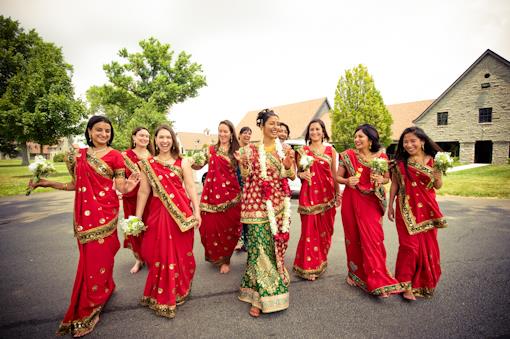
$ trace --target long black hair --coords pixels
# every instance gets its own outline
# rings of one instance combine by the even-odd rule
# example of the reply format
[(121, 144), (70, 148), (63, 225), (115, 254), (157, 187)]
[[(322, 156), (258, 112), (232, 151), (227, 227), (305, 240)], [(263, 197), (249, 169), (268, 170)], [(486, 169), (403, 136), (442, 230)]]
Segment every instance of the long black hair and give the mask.
[(110, 138), (107, 143), (107, 146), (110, 146), (113, 141), (114, 137), (114, 130), (111, 122), (106, 116), (100, 115), (94, 115), (88, 120), (87, 125), (85, 131), (85, 138), (88, 146), (93, 147), (94, 147), (94, 145), (88, 131), (92, 129), (94, 125), (100, 122), (104, 122), (110, 125)]
[(360, 130), (366, 135), (371, 142), (370, 152), (374, 153), (379, 151), (381, 147), (379, 140), (379, 134), (377, 130), (373, 125), (367, 124), (363, 124), (359, 126), (355, 130), (354, 134)]
[(329, 141), (329, 136), (326, 129), (324, 122), (320, 119), (314, 119), (310, 121), (306, 129), (305, 142), (308, 144), (310, 140), (310, 134), (309, 130), (311, 125), (314, 123), (318, 123), (321, 127), (323, 134), (323, 140)]
[[(227, 126), (231, 134), (230, 143), (228, 153), (228, 155), (233, 165), (236, 166), (237, 163), (234, 154), (238, 149), (239, 151), (240, 146), (236, 135), (235, 128), (232, 122), (228, 120), (224, 120), (220, 122), (218, 126), (223, 124)], [(216, 149), (218, 150), (220, 146), (220, 141), (218, 137), (218, 141), (216, 145)]]

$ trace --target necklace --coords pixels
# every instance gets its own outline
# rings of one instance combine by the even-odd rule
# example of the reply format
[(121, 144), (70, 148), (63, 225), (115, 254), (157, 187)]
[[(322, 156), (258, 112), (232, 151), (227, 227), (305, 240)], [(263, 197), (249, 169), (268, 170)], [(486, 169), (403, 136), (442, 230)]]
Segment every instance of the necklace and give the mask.
[(98, 149), (94, 146), (95, 147), (91, 147), (91, 154), (95, 156), (97, 155), (95, 154), (101, 153), (109, 148), (109, 146), (103, 147), (105, 148)]
[(171, 161), (174, 160), (175, 163), (175, 159), (171, 158), (167, 159), (162, 159), (157, 156), (153, 158), (160, 162), (164, 164), (162, 165), (169, 166), (167, 165), (172, 165)]

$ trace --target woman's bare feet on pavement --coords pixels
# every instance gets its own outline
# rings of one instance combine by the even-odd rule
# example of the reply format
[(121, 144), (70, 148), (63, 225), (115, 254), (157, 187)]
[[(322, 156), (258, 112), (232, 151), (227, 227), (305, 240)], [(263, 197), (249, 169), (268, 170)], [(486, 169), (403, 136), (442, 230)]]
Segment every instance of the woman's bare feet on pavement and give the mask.
[(142, 261), (138, 260), (137, 259), (133, 267), (131, 268), (130, 273), (133, 274), (137, 273), (143, 266), (144, 264)]
[(347, 275), (346, 282), (349, 286), (351, 286), (355, 287), (356, 285), (354, 281), (348, 276)]
[(256, 318), (260, 316), (260, 309), (256, 307), (253, 307), (253, 305), (250, 309), (249, 313), (250, 315), (251, 316)]
[(406, 290), (402, 295), (404, 299), (412, 301), (415, 301), (416, 299), (416, 298), (413, 293), (412, 291), (408, 290)]
[(227, 264), (222, 264), (220, 267), (220, 273), (223, 274), (229, 273), (230, 269), (229, 265)]

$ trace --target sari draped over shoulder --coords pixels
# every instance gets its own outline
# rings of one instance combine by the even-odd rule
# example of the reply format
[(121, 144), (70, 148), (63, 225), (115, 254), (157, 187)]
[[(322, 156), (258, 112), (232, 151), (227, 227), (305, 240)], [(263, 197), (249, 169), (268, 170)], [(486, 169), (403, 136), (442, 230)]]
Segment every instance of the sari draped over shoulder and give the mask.
[(87, 149), (80, 149), (76, 154), (72, 153), (66, 155), (66, 163), (75, 183), (74, 224), (74, 232), (77, 239), (80, 253), (77, 271), (70, 304), (64, 319), (61, 323), (57, 334), (62, 335), (69, 333), (73, 334), (93, 328), (93, 318), (100, 313), (115, 288), (113, 276), (114, 257), (120, 246), (116, 231), (119, 209), (119, 201), (113, 185), (115, 177), (124, 177), (125, 173), (124, 164), (120, 152), (113, 149), (100, 159), (87, 153)]
[(240, 216), (241, 208), (241, 190), (236, 173), (238, 168), (233, 165), (231, 160), (228, 155), (217, 150), (215, 146), (210, 146), (207, 154), (209, 166), (201, 198), (200, 206), (202, 219), (202, 223), (199, 229), (201, 237), (201, 241), (205, 250), (205, 259), (210, 262), (219, 266), (230, 263), (230, 259), (240, 236), (241, 228)]
[(447, 223), (440, 210), (436, 198), (435, 190), (433, 186), (434, 181), (433, 172), (433, 158), (425, 165), (409, 162), (407, 168), (403, 161), (398, 161), (394, 169), (399, 185), (395, 219), (399, 238), (399, 248), (397, 259), (395, 275), (405, 289), (410, 290), (417, 296), (428, 297), (432, 296), (439, 280), (441, 274), (439, 246), (437, 240), (437, 228), (447, 227)]
[(144, 233), (141, 249), (142, 257), (147, 264), (149, 270), (141, 303), (155, 311), (158, 315), (169, 318), (175, 317), (176, 311), (176, 306), (183, 303), (190, 292), (196, 265), (193, 253), (194, 232), (192, 228), (198, 224), (191, 207), (191, 202), (186, 193), (183, 183), (182, 158), (177, 159), (173, 165), (164, 164), (153, 158), (139, 161), (140, 168), (147, 177), (151, 186), (153, 194), (148, 201), (150, 212), (146, 220), (147, 229)]
[[(343, 194), (341, 212), (344, 229), (348, 271), (349, 276), (357, 286), (370, 293), (376, 295), (396, 293), (401, 293), (400, 285), (387, 269), (386, 262), (386, 251), (384, 245), (384, 235), (382, 227), (382, 220), (386, 206), (385, 191), (382, 185), (376, 187), (370, 181), (370, 168), (368, 163), (363, 160), (355, 150), (348, 149), (340, 154), (339, 165), (347, 169), (346, 176), (358, 175), (360, 180), (354, 189), (346, 186)], [(380, 158), (387, 159), (386, 154), (379, 154)]]
[(310, 169), (312, 176), (310, 185), (306, 180), (302, 180), (301, 188), (299, 198), (299, 205), (298, 212), (301, 218), (301, 236), (298, 244), (293, 268), (297, 275), (305, 279), (315, 279), (325, 272), (327, 265), (327, 257), (331, 243), (331, 238), (333, 234), (334, 219), (336, 214), (335, 203), (335, 184), (331, 168), (333, 150), (331, 146), (326, 146), (323, 155), (312, 151), (309, 146), (304, 146), (300, 151), (301, 156), (305, 155), (313, 157), (313, 162)]
[(278, 229), (282, 229), (284, 210), (284, 200), (288, 189), (284, 188), (287, 176), (292, 176), (293, 172), (285, 170), (281, 160), (276, 152), (266, 152), (267, 181), (261, 177), (260, 157), (258, 148), (251, 143), (240, 151), (248, 156), (249, 169), (242, 169), (244, 184), (241, 211), (241, 221), (248, 225), (248, 251), (247, 266), (241, 284), (239, 299), (250, 304), (265, 313), (275, 312), (289, 308), (289, 297), (288, 286), (290, 282), (289, 275), (284, 265), (284, 255), (287, 247), (288, 237), (275, 238), (272, 233), (263, 191), (269, 189), (269, 198), (272, 204)]

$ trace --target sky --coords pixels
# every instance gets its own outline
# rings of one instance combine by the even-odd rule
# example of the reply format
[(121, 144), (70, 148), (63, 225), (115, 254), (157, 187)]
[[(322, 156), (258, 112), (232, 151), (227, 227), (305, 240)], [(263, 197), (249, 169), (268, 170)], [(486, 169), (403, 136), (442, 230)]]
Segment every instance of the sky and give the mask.
[(248, 111), (325, 97), (333, 107), (336, 84), (346, 70), (364, 63), (387, 105), (437, 98), (450, 85), (486, 50), (490, 49), (508, 60), (510, 56), (510, 0), (387, 0), (383, 1), (371, 0), (346, 1), (342, 0), (193, 0), (167, 1), (49, 0), (0, 0), (0, 14), (16, 19), (25, 30), (34, 29), (45, 39), (62, 48), (66, 61), (74, 66), (73, 82), (77, 96), (84, 98), (88, 87), (107, 83), (102, 66), (118, 59), (117, 52), (125, 46), (130, 52), (141, 51), (137, 42), (152, 36), (164, 43), (169, 43), (176, 52), (184, 51), (192, 55), (192, 60), (202, 65), (209, 86), (200, 89), (198, 96), (170, 108), (169, 115), (177, 131), (200, 132), (207, 128), (214, 132), (220, 120), (229, 119), (236, 125)]

